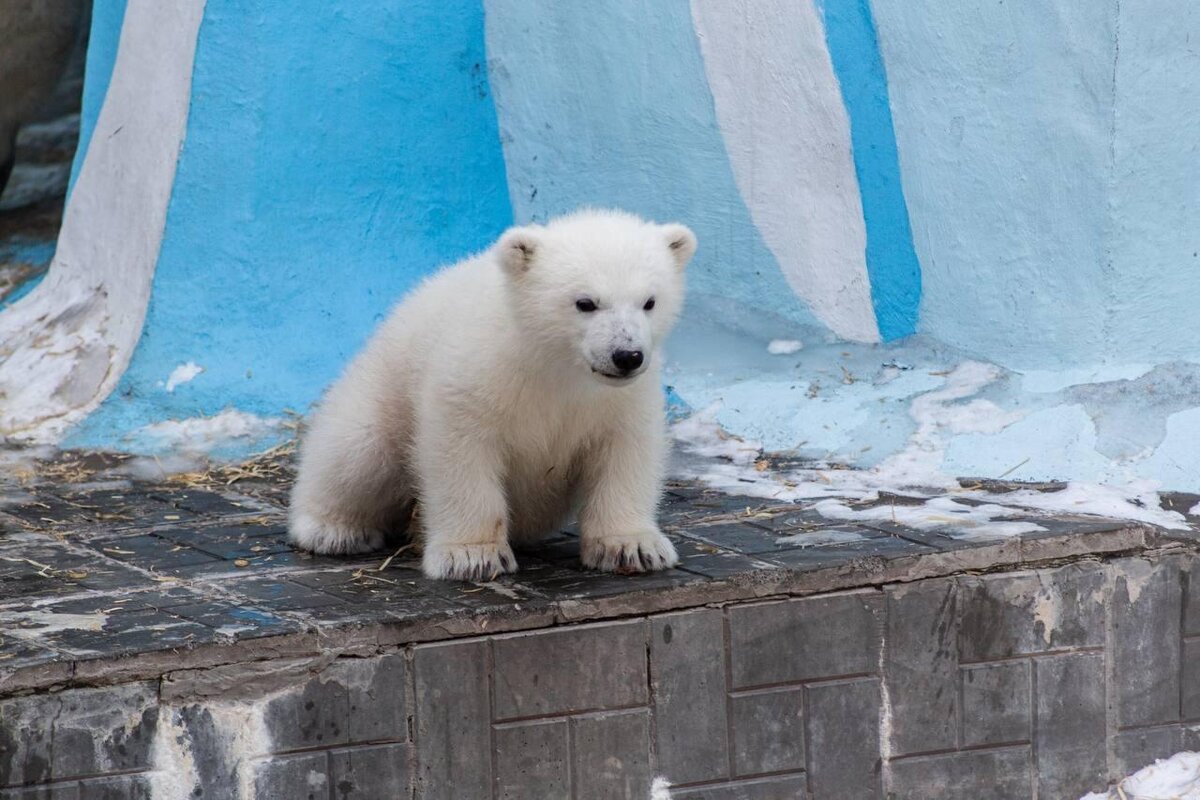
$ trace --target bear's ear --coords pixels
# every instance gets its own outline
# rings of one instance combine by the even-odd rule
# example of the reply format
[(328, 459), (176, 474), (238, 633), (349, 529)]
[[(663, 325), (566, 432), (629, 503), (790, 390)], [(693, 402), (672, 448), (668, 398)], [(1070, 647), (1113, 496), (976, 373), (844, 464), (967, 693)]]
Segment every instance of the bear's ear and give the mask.
[(540, 246), (539, 236), (533, 227), (519, 227), (508, 230), (499, 241), (497, 247), (500, 263), (508, 274), (517, 277), (527, 273)]
[(697, 241), (693, 232), (686, 226), (679, 224), (669, 224), (661, 227), (668, 248), (677, 265), (682, 270), (689, 262), (697, 249)]

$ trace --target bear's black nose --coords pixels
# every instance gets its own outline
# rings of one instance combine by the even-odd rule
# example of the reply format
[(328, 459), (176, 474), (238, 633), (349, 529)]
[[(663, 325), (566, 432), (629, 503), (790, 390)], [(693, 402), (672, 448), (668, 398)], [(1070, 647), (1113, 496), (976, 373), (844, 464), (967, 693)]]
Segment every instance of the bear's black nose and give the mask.
[(644, 359), (642, 351), (638, 350), (615, 350), (612, 355), (612, 360), (614, 364), (621, 373), (626, 374), (638, 369), (642, 364)]

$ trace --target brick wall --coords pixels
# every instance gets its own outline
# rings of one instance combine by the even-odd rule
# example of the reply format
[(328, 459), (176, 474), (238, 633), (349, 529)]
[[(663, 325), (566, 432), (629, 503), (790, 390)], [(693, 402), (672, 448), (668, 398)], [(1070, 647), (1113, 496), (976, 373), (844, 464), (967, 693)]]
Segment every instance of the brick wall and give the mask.
[(833, 595), (759, 602), (413, 646), (376, 657), (266, 663), (195, 675), (167, 674), (162, 680), (0, 700), (0, 799), (181, 797), (198, 786), (205, 797), (234, 798), (647, 798), (653, 777), (666, 776), (679, 800), (935, 798), (1075, 798), (1161, 756), (1200, 744), (1192, 727), (1200, 723), (1200, 591), (1190, 590), (1195, 555), (1175, 555), (1080, 562), (1052, 569), (950, 577)]

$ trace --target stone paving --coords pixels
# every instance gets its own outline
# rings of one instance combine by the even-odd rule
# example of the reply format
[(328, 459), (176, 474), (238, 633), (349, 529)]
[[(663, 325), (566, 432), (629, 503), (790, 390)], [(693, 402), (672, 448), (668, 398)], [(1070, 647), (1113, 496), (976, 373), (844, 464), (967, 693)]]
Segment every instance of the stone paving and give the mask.
[[(173, 775), (163, 734), (184, 749), (185, 772), (205, 797), (647, 797), (652, 776), (666, 776), (677, 798), (1075, 797), (1190, 742), (1200, 709), (1200, 593), (1189, 590), (1198, 534), (1088, 517), (1039, 518), (1046, 531), (990, 541), (972, 541), (883, 524), (832, 523), (800, 505), (776, 505), (673, 483), (662, 507), (662, 521), (683, 557), (678, 569), (648, 576), (586, 572), (578, 561), (578, 538), (569, 530), (518, 556), (521, 571), (483, 584), (434, 582), (422, 577), (412, 548), (352, 558), (316, 557), (291, 550), (285, 540), (286, 467), (226, 483), (236, 471), (162, 483), (122, 480), (104, 459), (86, 458), (5, 484), (0, 504), (0, 798), (145, 796), (176, 797), (160, 783)], [(237, 750), (248, 707), (263, 738)], [(1167, 498), (1188, 509), (1193, 498)]]

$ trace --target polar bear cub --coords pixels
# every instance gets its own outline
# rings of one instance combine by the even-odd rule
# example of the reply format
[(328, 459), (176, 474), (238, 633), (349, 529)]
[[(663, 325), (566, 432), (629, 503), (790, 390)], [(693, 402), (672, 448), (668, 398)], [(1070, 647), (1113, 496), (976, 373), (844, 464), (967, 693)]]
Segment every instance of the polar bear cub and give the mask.
[(659, 349), (682, 309), (685, 268), (697, 248), (694, 234), (681, 224), (657, 225), (619, 211), (581, 211), (545, 224), (510, 229), (489, 250), (436, 273), (395, 309), (323, 399), (302, 444), (298, 475), (291, 499), (289, 527), (293, 544), (320, 553), (357, 553), (381, 548), (387, 530), (400, 526), (418, 502), (425, 574), (439, 579), (486, 579), (517, 568), (511, 547), (554, 533), (572, 512), (579, 512), (582, 563), (595, 569), (645, 571), (674, 566), (678, 555), (655, 523), (667, 452)]

